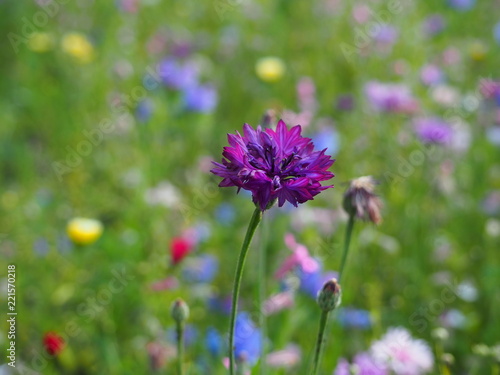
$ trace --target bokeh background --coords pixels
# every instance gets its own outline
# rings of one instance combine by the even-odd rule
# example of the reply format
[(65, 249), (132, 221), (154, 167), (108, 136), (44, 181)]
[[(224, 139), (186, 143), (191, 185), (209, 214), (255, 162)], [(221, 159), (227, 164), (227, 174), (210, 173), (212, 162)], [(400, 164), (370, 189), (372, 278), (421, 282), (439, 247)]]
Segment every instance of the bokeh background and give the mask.
[[(342, 194), (351, 178), (372, 174), (380, 183), (376, 188), (384, 203), (383, 224), (357, 223), (343, 286), (343, 312), (330, 319), (321, 374), (333, 374), (340, 356), (348, 359), (367, 349), (391, 327), (401, 326), (428, 343), (436, 360), (432, 374), (499, 374), (500, 327), (500, 254), (500, 85), (494, 83), (500, 63), (500, 3), (496, 0), (457, 0), (426, 2), (403, 0), (343, 1), (335, 0), (291, 1), (224, 0), (196, 1), (122, 0), (101, 2), (77, 0), (0, 1), (1, 58), (0, 103), (0, 206), (2, 311), (6, 310), (7, 264), (17, 265), (17, 364), (32, 374), (175, 374), (175, 352), (170, 303), (181, 296), (190, 306), (186, 356), (188, 374), (223, 374), (228, 316), (227, 308), (237, 256), (253, 207), (249, 194), (216, 187), (220, 179), (209, 173), (212, 160), (220, 160), (227, 133), (241, 130), (243, 124), (274, 126), (281, 117), (290, 125), (302, 124), (304, 134), (334, 157), (335, 186), (299, 208), (274, 208), (267, 213), (251, 249), (243, 281), (241, 305), (258, 327), (263, 318), (257, 303), (260, 292), (266, 299), (303, 280), (293, 273), (284, 281), (273, 276), (290, 252), (284, 242), (285, 234), (293, 234), (328, 271), (338, 270), (347, 215), (341, 210)], [(299, 288), (293, 295), (294, 304), (267, 316), (266, 353), (284, 350), (286, 361), (266, 361), (268, 374), (305, 374), (309, 371), (320, 312), (312, 295)], [(70, 220), (80, 217), (98, 220), (104, 231), (94, 239), (85, 237), (86, 228), (68, 227)], [(59, 334), (65, 343), (57, 355), (47, 356), (47, 333)], [(258, 288), (259, 247), (266, 252), (265, 289)], [(0, 326), (0, 346), (7, 349), (7, 323)], [(261, 374), (263, 358), (252, 369), (252, 374)], [(433, 334), (436, 328), (446, 328), (447, 336)]]

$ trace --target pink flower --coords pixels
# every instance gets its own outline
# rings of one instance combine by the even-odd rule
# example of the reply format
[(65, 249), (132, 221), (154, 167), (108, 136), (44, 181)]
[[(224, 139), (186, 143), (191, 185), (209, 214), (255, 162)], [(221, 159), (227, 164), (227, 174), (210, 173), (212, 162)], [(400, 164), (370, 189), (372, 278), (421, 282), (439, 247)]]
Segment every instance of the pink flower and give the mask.
[(299, 265), (303, 272), (309, 273), (313, 273), (319, 269), (319, 265), (317, 261), (309, 255), (308, 249), (304, 245), (296, 243), (294, 236), (289, 233), (285, 235), (285, 243), (289, 249), (294, 253), (286, 258), (282, 265), (275, 274), (275, 278), (280, 279), (288, 272), (294, 269)]
[(299, 347), (295, 345), (291, 344), (284, 349), (277, 351), (271, 353), (267, 355), (266, 361), (269, 366), (273, 368), (284, 368), (288, 369), (291, 368), (299, 363), (301, 358), (301, 351)]
[(264, 302), (263, 307), (263, 314), (267, 316), (274, 314), (284, 309), (290, 308), (294, 306), (294, 302), (293, 293), (289, 291), (285, 291), (274, 295), (269, 298)]
[(379, 340), (373, 343), (370, 350), (371, 355), (377, 363), (384, 365), (395, 374), (400, 375), (421, 375), (432, 371), (434, 360), (431, 350), (426, 342), (422, 340), (412, 338), (409, 332), (405, 328), (399, 327), (394, 328), (390, 328), (386, 334)]
[(178, 280), (174, 277), (168, 277), (166, 278), (155, 282), (150, 285), (150, 289), (154, 291), (159, 291), (176, 289), (177, 288), (179, 284)]

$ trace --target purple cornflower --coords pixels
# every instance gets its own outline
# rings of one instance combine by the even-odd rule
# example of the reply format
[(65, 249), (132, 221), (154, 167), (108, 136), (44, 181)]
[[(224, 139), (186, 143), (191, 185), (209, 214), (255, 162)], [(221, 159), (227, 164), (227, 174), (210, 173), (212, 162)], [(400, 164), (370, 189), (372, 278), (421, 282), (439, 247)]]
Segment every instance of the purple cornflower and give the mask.
[(192, 62), (181, 63), (173, 58), (167, 58), (160, 63), (159, 72), (160, 77), (165, 84), (167, 86), (173, 89), (184, 89), (196, 85), (198, 80), (199, 71), (197, 66)]
[(333, 375), (349, 375), (353, 373), (360, 375), (387, 375), (388, 373), (387, 369), (384, 366), (377, 363), (374, 360), (368, 353), (363, 352), (356, 355), (353, 360), (352, 364), (351, 366), (346, 359), (342, 358), (340, 359), (336, 368)]
[(263, 130), (260, 126), (255, 129), (248, 124), (244, 125), (244, 136), (238, 134), (228, 134), (229, 147), (224, 147), (222, 163), (213, 162), (216, 166), (211, 172), (223, 178), (219, 186), (224, 187), (237, 186), (251, 192), (255, 204), (263, 211), (270, 207), (277, 200), (280, 207), (287, 201), (297, 207), (298, 203), (303, 203), (312, 199), (322, 191), (334, 185), (322, 186), (320, 182), (331, 179), (335, 175), (327, 170), (334, 162), (329, 155), (325, 155), (325, 150), (315, 152), (312, 140), (301, 136), (301, 125), (296, 125), (289, 130), (284, 122), (280, 120), (275, 131), (268, 128)]
[(218, 95), (216, 89), (211, 85), (205, 85), (195, 84), (184, 89), (183, 94), (183, 101), (185, 106), (187, 110), (195, 112), (206, 113), (211, 113), (215, 108), (218, 102)]
[(385, 44), (391, 44), (391, 45), (395, 43), (397, 39), (399, 34), (398, 29), (391, 25), (387, 24), (382, 24), (384, 25), (381, 25), (377, 32), (374, 36), (374, 38), (377, 42)]
[(499, 103), (500, 106), (500, 81), (497, 81), (485, 79), (486, 80), (481, 80), (479, 83), (480, 87), (479, 89), (482, 95), (487, 99), (496, 99)]
[(429, 143), (446, 144), (450, 142), (452, 138), (453, 134), (453, 130), (449, 124), (438, 118), (432, 117), (426, 118), (418, 118), (413, 121), (414, 128), (418, 136), (422, 142)]
[(420, 76), (423, 83), (428, 86), (437, 84), (443, 81), (443, 74), (441, 70), (438, 66), (432, 64), (428, 64), (424, 66), (423, 66), (420, 72)]
[(251, 365), (255, 365), (260, 356), (262, 343), (262, 335), (260, 330), (255, 325), (247, 312), (240, 312), (236, 319), (235, 334), (234, 351), (237, 361), (241, 361)]
[(414, 112), (417, 108), (417, 103), (407, 86), (400, 84), (388, 84), (376, 81), (371, 81), (366, 84), (364, 89), (366, 97), (374, 109), (378, 111), (389, 112)]
[(432, 36), (435, 35), (439, 33), (444, 29), (445, 25), (443, 17), (439, 14), (433, 14), (426, 18), (423, 23), (423, 29), (424, 33), (428, 36)]

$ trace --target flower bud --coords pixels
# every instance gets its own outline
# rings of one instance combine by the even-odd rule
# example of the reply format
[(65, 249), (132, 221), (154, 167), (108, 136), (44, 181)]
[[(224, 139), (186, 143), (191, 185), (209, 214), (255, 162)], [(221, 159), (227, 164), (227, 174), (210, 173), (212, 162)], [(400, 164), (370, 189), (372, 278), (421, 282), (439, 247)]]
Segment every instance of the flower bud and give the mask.
[(367, 220), (371, 221), (375, 224), (380, 224), (382, 220), (381, 213), (382, 203), (379, 197), (374, 193), (376, 182), (371, 176), (363, 176), (351, 181), (349, 187), (344, 194), (343, 207), (346, 212), (351, 216), (355, 216), (362, 220)]
[(318, 293), (317, 302), (320, 308), (324, 311), (331, 311), (340, 305), (341, 299), (341, 289), (340, 285), (335, 278), (329, 280), (325, 283), (323, 287)]
[(178, 298), (173, 303), (171, 307), (171, 315), (174, 320), (179, 324), (182, 323), (188, 319), (189, 315), (189, 308), (187, 304), (182, 299)]

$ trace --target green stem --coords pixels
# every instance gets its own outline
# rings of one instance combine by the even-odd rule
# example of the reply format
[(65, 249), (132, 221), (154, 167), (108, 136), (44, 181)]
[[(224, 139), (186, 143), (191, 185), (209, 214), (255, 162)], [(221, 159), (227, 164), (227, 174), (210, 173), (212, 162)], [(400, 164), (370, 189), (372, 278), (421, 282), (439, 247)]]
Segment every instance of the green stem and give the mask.
[(234, 375), (234, 364), (235, 360), (234, 355), (234, 336), (237, 308), (239, 296), (239, 292), (242, 276), (244, 266), (248, 249), (256, 229), (262, 218), (262, 211), (257, 207), (254, 212), (251, 219), (246, 234), (238, 259), (232, 297), (232, 306), (230, 320), (229, 343), (229, 360), (230, 358), (229, 371), (230, 375)]
[[(263, 312), (263, 308), (266, 291), (265, 279), (266, 271), (266, 255), (265, 255), (267, 235), (267, 226), (263, 224), (261, 228), (261, 234), (259, 247), (259, 251), (258, 294), (259, 318), (259, 325), (261, 330), (262, 336), (264, 339), (267, 335), (266, 328), (266, 318)], [(260, 375), (264, 375), (267, 373), (266, 364), (266, 350), (265, 339), (261, 346), (260, 365)]]
[(183, 369), (183, 365), (184, 343), (184, 323), (180, 322), (177, 325), (176, 329), (177, 333), (177, 355), (177, 371), (178, 375), (182, 375), (184, 374)]
[(355, 216), (354, 215), (350, 215), (346, 229), (344, 247), (341, 263), (339, 271), (339, 277), (338, 281), (339, 285), (341, 283), (341, 279), (343, 275), (346, 262), (348, 254), (351, 237), (354, 225), (355, 220)]
[(324, 340), (324, 334), (329, 313), (329, 311), (324, 311), (323, 309), (320, 320), (320, 324), (318, 334), (315, 351), (313, 366), (313, 370), (312, 375), (316, 375), (318, 370), (321, 358), (323, 342)]

